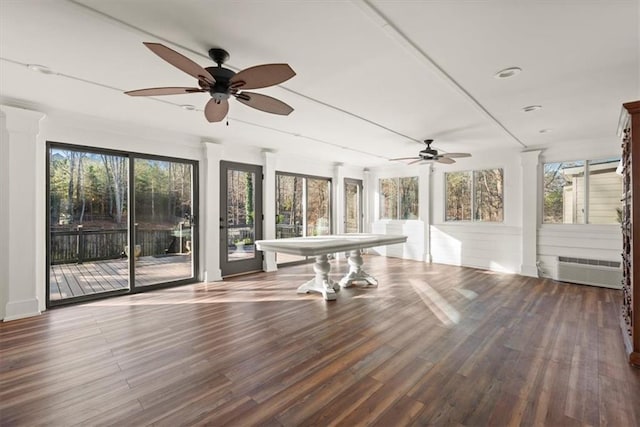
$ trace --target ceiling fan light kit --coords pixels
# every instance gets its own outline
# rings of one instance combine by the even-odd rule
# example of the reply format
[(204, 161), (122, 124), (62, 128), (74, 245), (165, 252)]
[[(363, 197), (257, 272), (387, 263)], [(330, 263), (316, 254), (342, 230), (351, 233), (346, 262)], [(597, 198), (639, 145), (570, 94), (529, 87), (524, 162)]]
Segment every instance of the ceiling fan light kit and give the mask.
[(240, 92), (240, 90), (263, 88), (280, 84), (296, 75), (292, 68), (287, 64), (266, 64), (250, 67), (237, 73), (221, 66), (229, 58), (229, 54), (226, 50), (219, 48), (211, 48), (208, 53), (210, 58), (218, 65), (204, 68), (183, 55), (161, 44), (146, 42), (143, 44), (157, 55), (175, 67), (197, 79), (198, 87), (163, 87), (133, 90), (124, 93), (131, 96), (157, 96), (206, 92), (210, 94), (211, 98), (205, 106), (205, 117), (210, 122), (220, 122), (226, 117), (229, 108), (228, 99), (233, 97), (243, 104), (261, 111), (281, 115), (288, 115), (294, 110), (291, 106), (275, 98), (262, 94), (250, 92)]
[(403, 161), (410, 160), (409, 165), (421, 162), (436, 162), (444, 164), (452, 164), (456, 162), (453, 158), (458, 158), (471, 157), (471, 154), (467, 153), (445, 153), (441, 154), (435, 149), (431, 148), (431, 144), (433, 143), (433, 139), (423, 140), (426, 145), (426, 148), (420, 151), (416, 157), (407, 157), (388, 159), (391, 161)]

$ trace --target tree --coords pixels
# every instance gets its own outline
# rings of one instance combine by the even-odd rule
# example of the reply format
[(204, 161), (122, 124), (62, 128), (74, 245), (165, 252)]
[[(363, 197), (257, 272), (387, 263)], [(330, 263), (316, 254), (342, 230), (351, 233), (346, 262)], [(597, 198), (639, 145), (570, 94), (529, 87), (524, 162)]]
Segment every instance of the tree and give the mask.
[(406, 177), (399, 179), (400, 205), (400, 212), (399, 219), (414, 219), (418, 217), (419, 211), (419, 197), (418, 186), (419, 184), (418, 177)]
[(116, 223), (120, 225), (123, 216), (126, 196), (128, 177), (127, 158), (123, 157), (107, 155), (102, 155), (103, 162), (108, 175), (110, 178), (110, 183), (111, 185), (115, 212), (111, 212), (113, 215)]
[(247, 224), (253, 224), (255, 212), (254, 211), (254, 200), (253, 177), (253, 173), (245, 173), (245, 207), (247, 214)]
[(485, 170), (474, 171), (475, 208), (474, 219), (482, 221), (502, 221), (503, 217), (503, 176), (502, 169), (489, 169)]
[(452, 220), (456, 221), (463, 220), (471, 220), (471, 172), (454, 172), (445, 174), (446, 188), (446, 220)]
[(548, 163), (544, 165), (544, 223), (563, 223), (564, 212), (563, 190), (567, 182), (562, 171), (565, 167), (565, 163)]
[(74, 178), (76, 166), (76, 151), (67, 151), (67, 157), (69, 160), (69, 176), (67, 196), (67, 213), (69, 216), (70, 222), (73, 222), (73, 218), (74, 206), (73, 202), (74, 198)]

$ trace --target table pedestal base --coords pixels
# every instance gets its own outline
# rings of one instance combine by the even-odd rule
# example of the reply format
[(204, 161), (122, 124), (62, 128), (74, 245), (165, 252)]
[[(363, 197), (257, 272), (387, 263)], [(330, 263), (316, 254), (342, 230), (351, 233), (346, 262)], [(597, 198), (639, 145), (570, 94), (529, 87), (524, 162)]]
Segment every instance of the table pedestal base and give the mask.
[(378, 281), (374, 277), (362, 270), (363, 261), (359, 250), (351, 250), (348, 260), (348, 263), (350, 267), (349, 272), (340, 280), (339, 285), (345, 288), (352, 286), (354, 282), (365, 282), (367, 286), (378, 286)]
[(328, 261), (328, 257), (325, 253), (324, 255), (317, 255), (313, 268), (315, 273), (315, 277), (297, 288), (297, 293), (301, 293), (318, 292), (322, 294), (325, 300), (336, 300), (336, 294), (340, 289), (340, 285), (329, 278), (330, 265)]

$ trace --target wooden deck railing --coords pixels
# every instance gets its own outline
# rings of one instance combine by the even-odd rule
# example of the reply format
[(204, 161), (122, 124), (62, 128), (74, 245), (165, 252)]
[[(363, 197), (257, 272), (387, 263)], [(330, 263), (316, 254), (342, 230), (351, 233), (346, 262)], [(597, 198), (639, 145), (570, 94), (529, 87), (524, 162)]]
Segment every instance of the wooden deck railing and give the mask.
[[(87, 261), (91, 261), (121, 258), (125, 256), (125, 248), (128, 244), (128, 232), (127, 228), (104, 230), (106, 229), (86, 229), (79, 225), (75, 230), (66, 230), (62, 231), (52, 230), (50, 236), (50, 256), (51, 264), (80, 263)], [(161, 255), (169, 252), (181, 252), (174, 230), (161, 229), (163, 230), (136, 230), (136, 245), (140, 245), (142, 251), (140, 256), (148, 256)], [(184, 229), (183, 246), (182, 251), (186, 250), (186, 242), (190, 239), (190, 235)]]

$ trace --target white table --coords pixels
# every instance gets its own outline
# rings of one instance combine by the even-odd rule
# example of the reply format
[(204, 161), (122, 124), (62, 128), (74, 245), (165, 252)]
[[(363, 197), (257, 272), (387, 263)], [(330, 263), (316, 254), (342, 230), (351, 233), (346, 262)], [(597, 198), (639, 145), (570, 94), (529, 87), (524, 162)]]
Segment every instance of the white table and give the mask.
[[(259, 240), (255, 242), (258, 250), (284, 253), (303, 256), (315, 256), (315, 262), (314, 267), (315, 277), (299, 287), (297, 293), (320, 292), (326, 300), (335, 300), (337, 291), (342, 287), (350, 287), (355, 282), (365, 282), (372, 287), (377, 285), (377, 280), (362, 269), (363, 261), (359, 251), (366, 248), (402, 243), (406, 242), (408, 236), (400, 235), (366, 234), (340, 234), (333, 235), (266, 240)], [(338, 282), (334, 282), (329, 278), (330, 266), (328, 259), (328, 254), (349, 251), (349, 272)]]

